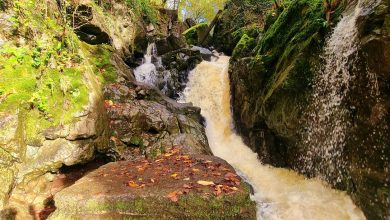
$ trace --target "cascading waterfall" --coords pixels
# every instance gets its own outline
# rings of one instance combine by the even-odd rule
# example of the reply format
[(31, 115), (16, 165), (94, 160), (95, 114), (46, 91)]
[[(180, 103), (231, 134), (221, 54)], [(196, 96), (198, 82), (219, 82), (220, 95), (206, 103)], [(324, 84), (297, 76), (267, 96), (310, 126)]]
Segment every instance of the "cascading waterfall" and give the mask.
[(165, 95), (169, 95), (169, 91), (173, 88), (175, 88), (172, 78), (171, 72), (166, 70), (165, 69), (162, 64), (162, 58), (158, 56), (156, 44), (154, 43), (149, 43), (146, 53), (143, 60), (143, 64), (138, 67), (133, 71), (137, 81), (149, 84), (154, 86), (161, 90)]
[(352, 202), (345, 192), (337, 191), (327, 187), (323, 182), (314, 179), (308, 180), (292, 171), (285, 169), (275, 168), (261, 164), (256, 153), (252, 152), (243, 142), (241, 138), (233, 132), (233, 121), (230, 106), (230, 92), (228, 72), (229, 61), (229, 57), (221, 56), (211, 62), (204, 61), (195, 68), (190, 74), (188, 84), (182, 95), (182, 101), (191, 102), (202, 109), (201, 113), (206, 118), (206, 131), (211, 149), (215, 155), (224, 159), (232, 165), (238, 172), (242, 176), (254, 187), (255, 193), (254, 198), (258, 205), (257, 219), (275, 220), (278, 219), (311, 220), (322, 219), (326, 220), (333, 219), (364, 219), (364, 215)]
[(150, 43), (147, 48), (146, 54), (144, 56), (143, 64), (135, 69), (134, 72), (137, 81), (146, 83), (151, 85), (155, 85), (159, 82), (158, 76), (157, 69), (156, 65), (152, 62), (153, 57), (157, 58), (157, 51), (155, 43)]
[(304, 171), (315, 175), (335, 184), (341, 181), (347, 170), (343, 151), (347, 135), (347, 131), (350, 126), (350, 122), (348, 121), (349, 109), (342, 104), (348, 94), (351, 81), (353, 77), (353, 71), (357, 60), (358, 36), (357, 22), (359, 17), (369, 14), (380, 1), (375, 1), (359, 0), (354, 10), (349, 10), (350, 14), (345, 14), (335, 28), (333, 33), (327, 41), (323, 57), (325, 63), (316, 76), (314, 83), (314, 89), (309, 110), (306, 131), (304, 135), (304, 145), (308, 150), (306, 155), (301, 158), (305, 165)]

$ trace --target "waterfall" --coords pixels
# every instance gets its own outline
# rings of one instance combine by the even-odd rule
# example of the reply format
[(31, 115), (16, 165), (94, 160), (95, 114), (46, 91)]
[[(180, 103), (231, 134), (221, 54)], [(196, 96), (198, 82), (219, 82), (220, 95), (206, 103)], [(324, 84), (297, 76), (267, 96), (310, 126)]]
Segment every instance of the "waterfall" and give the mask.
[(344, 101), (347, 97), (350, 87), (350, 83), (354, 76), (353, 73), (357, 59), (358, 37), (357, 21), (359, 17), (369, 14), (380, 1), (375, 1), (359, 0), (356, 6), (353, 10), (348, 10), (336, 26), (332, 34), (327, 41), (322, 59), (324, 64), (316, 75), (313, 87), (314, 90), (311, 98), (309, 110), (307, 114), (308, 119), (304, 139), (304, 145), (307, 149), (307, 154), (300, 159), (305, 163), (304, 172), (311, 173), (324, 179), (334, 184), (340, 183), (347, 169), (343, 151), (347, 135), (347, 130), (351, 125), (349, 121), (349, 110)]
[(257, 219), (272, 220), (286, 219), (297, 220), (313, 220), (346, 219), (350, 220), (357, 219), (364, 219), (364, 215), (353, 203), (346, 193), (331, 189), (319, 180), (313, 179), (309, 180), (292, 171), (286, 169), (276, 168), (264, 165), (258, 160), (257, 154), (244, 144), (241, 138), (234, 132), (232, 114), (230, 106), (230, 91), (228, 71), (229, 61), (229, 57), (221, 56), (210, 62), (204, 61), (197, 66), (189, 75), (189, 81), (182, 95), (182, 101), (191, 102), (196, 106), (201, 107), (201, 114), (206, 118), (206, 132), (211, 149), (215, 155), (222, 158), (232, 165), (242, 177), (248, 181), (254, 188), (255, 193), (253, 197), (257, 203), (258, 210), (257, 215)]
[(146, 54), (144, 56), (143, 64), (135, 69), (134, 72), (137, 81), (146, 83), (152, 85), (157, 85), (157, 84), (159, 80), (158, 73), (156, 65), (152, 62), (152, 59), (157, 57), (157, 51), (155, 43), (150, 43), (147, 48)]
[(172, 96), (173, 91), (176, 89), (177, 85), (175, 84), (177, 80), (174, 76), (173, 78), (171, 71), (165, 69), (165, 68), (162, 64), (162, 58), (158, 56), (156, 44), (154, 43), (149, 43), (143, 60), (143, 64), (138, 67), (134, 70), (134, 74), (137, 81), (149, 84), (154, 86), (161, 90), (164, 94), (168, 96)]

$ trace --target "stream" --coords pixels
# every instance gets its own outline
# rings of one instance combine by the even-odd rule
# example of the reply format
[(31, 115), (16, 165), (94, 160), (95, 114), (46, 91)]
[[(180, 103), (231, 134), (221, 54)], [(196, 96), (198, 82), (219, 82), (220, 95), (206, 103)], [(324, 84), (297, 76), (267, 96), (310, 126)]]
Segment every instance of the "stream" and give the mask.
[[(232, 165), (241, 176), (253, 186), (254, 190), (253, 198), (257, 204), (257, 219), (263, 220), (276, 220), (280, 219), (287, 220), (311, 220), (348, 219), (353, 220), (366, 219), (362, 212), (345, 192), (332, 189), (328, 184), (319, 178), (308, 179), (291, 170), (280, 168), (276, 168), (260, 163), (257, 154), (244, 144), (241, 137), (235, 133), (230, 103), (230, 90), (228, 69), (229, 65), (229, 57), (215, 53), (211, 61), (202, 61), (189, 75), (187, 85), (178, 101), (191, 103), (201, 108), (201, 113), (206, 121), (206, 132), (213, 154), (225, 160)], [(331, 115), (341, 115), (340, 102), (344, 97), (346, 91), (339, 91), (348, 81), (350, 77), (348, 71), (348, 56), (355, 51), (356, 27), (356, 22), (359, 16), (371, 10), (376, 4), (367, 5), (360, 1), (352, 13), (343, 17), (328, 40), (326, 50), (327, 63), (324, 68), (323, 74), (318, 74), (323, 78), (317, 79), (317, 94), (327, 94), (323, 97), (317, 95), (319, 109), (313, 114), (323, 116), (327, 120), (314, 120), (308, 140), (308, 145), (315, 149), (319, 146), (324, 146), (325, 153), (319, 151), (317, 155), (322, 155), (326, 153), (323, 166), (325, 168), (336, 163), (332, 158), (341, 153), (339, 149), (343, 142), (346, 123), (340, 118), (333, 117), (336, 121), (332, 123), (324, 116)], [(156, 69), (150, 58), (154, 54), (153, 45), (148, 48), (144, 64), (135, 70), (136, 79), (154, 85), (158, 80)], [(315, 134), (322, 134), (326, 132), (330, 133), (329, 138), (322, 143), (318, 142)], [(329, 172), (342, 172), (334, 167)], [(350, 44), (345, 44), (346, 39), (350, 40)], [(309, 159), (307, 165), (311, 166)]]
[(234, 167), (240, 175), (250, 183), (254, 188), (255, 193), (254, 198), (257, 203), (258, 210), (257, 215), (258, 219), (274, 220), (279, 219), (305, 219), (309, 220), (318, 219), (322, 219), (326, 220), (333, 219), (365, 219), (363, 213), (354, 205), (352, 201), (346, 193), (332, 189), (323, 182), (316, 179), (308, 179), (288, 169), (276, 168), (262, 164), (258, 159), (257, 154), (244, 144), (240, 136), (235, 133), (233, 127), (232, 115), (230, 105), (230, 92), (228, 72), (229, 61), (229, 57), (225, 56), (220, 56), (210, 62), (204, 61), (200, 64), (190, 73), (187, 87), (183, 93), (182, 100), (186, 102), (191, 102), (202, 109), (201, 114), (206, 118), (206, 132), (213, 154), (224, 159)]

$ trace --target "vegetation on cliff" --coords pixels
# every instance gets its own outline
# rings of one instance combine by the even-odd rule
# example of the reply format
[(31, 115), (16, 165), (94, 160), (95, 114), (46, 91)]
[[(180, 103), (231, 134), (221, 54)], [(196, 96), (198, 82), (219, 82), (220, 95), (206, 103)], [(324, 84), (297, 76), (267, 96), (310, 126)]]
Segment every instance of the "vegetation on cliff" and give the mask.
[[(383, 106), (379, 117), (377, 107), (388, 104), (388, 78), (389, 72), (378, 66), (387, 66), (388, 58), (388, 38), (385, 37), (389, 29), (387, 24), (389, 9), (388, 2), (363, 0), (356, 2), (341, 1), (299, 0), (284, 1), (261, 12), (251, 12), (253, 17), (262, 17), (262, 28), (257, 36), (242, 32), (233, 38), (233, 34), (248, 24), (242, 23), (233, 28), (235, 24), (229, 16), (235, 11), (245, 10), (245, 6), (241, 7), (232, 0), (217, 27), (215, 33), (222, 33), (214, 37), (215, 46), (232, 55), (230, 73), (233, 111), (238, 132), (243, 135), (245, 142), (258, 152), (263, 162), (278, 166), (288, 166), (309, 176), (324, 176), (333, 186), (348, 191), (370, 219), (386, 218), (385, 210), (390, 206), (383, 195), (388, 194), (384, 188), (389, 183), (380, 176), (387, 172), (383, 165), (388, 162), (389, 131), (387, 124), (389, 109)], [(333, 116), (321, 114), (313, 103), (313, 99), (319, 99), (312, 91), (322, 67), (327, 63), (323, 55), (328, 36), (333, 36), (332, 30), (337, 24), (342, 13), (347, 18), (349, 14), (355, 16), (356, 20), (349, 20), (348, 27), (356, 31), (349, 40), (356, 37), (353, 48), (348, 48), (355, 53), (341, 55), (330, 63), (343, 80), (348, 80), (348, 84), (337, 88), (336, 93), (346, 95), (340, 100), (330, 100), (339, 104), (346, 117), (345, 139), (341, 145), (337, 145), (337, 149), (333, 149), (341, 159), (335, 162), (346, 165), (344, 170), (333, 169), (334, 175), (319, 174), (318, 170), (325, 170), (317, 164), (325, 157), (334, 157), (326, 146), (316, 145), (314, 151), (307, 148), (304, 136), (310, 133), (310, 117), (319, 118), (332, 118)], [(342, 57), (347, 57), (349, 70), (338, 70)], [(311, 155), (314, 162), (306, 171), (305, 155)], [(336, 78), (325, 81), (331, 85), (342, 79)], [(384, 121), (371, 122), (375, 115)], [(337, 38), (340, 47), (347, 43)], [(322, 150), (326, 155), (317, 154), (316, 149)], [(372, 76), (377, 77), (377, 82), (369, 81)], [(317, 139), (327, 139), (326, 135), (319, 137), (310, 137)], [(370, 93), (373, 89), (380, 93)], [(362, 14), (358, 9), (365, 10)], [(348, 75), (348, 79), (341, 72)]]

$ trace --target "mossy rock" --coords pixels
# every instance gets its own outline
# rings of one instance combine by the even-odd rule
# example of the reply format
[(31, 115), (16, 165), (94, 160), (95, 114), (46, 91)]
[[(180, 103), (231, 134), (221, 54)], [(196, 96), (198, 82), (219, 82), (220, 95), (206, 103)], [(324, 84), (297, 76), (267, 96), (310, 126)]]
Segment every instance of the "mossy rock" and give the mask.
[(200, 23), (188, 29), (182, 33), (186, 40), (189, 45), (198, 45), (203, 38), (205, 37), (208, 27), (207, 23)]
[[(238, 177), (231, 166), (221, 159), (212, 156), (192, 155), (184, 155), (173, 150), (153, 161), (142, 159), (112, 163), (108, 164), (89, 174), (78, 181), (72, 186), (62, 191), (55, 196), (56, 210), (49, 219), (140, 219), (256, 219), (256, 205), (249, 197), (249, 186)], [(218, 166), (216, 172), (222, 172), (220, 176), (211, 175), (203, 176), (211, 171), (204, 168), (202, 164), (208, 164), (208, 166)], [(215, 189), (219, 183), (230, 189), (230, 193), (215, 194)], [(235, 177), (238, 185), (232, 188), (226, 185), (233, 182), (226, 181), (226, 175)], [(193, 163), (196, 172), (191, 174), (191, 169), (186, 168), (186, 164)], [(197, 181), (208, 181), (215, 184), (209, 186), (198, 184)]]
[(267, 10), (271, 9), (274, 2), (268, 0), (264, 1), (250, 0), (230, 0), (226, 2), (225, 8), (219, 20), (215, 26), (213, 37), (212, 41), (214, 46), (220, 51), (225, 53), (231, 55), (236, 45), (244, 34), (247, 34), (249, 37), (256, 38), (263, 32), (265, 20), (265, 15)]
[(233, 51), (232, 57), (234, 58), (239, 56), (242, 57), (250, 56), (250, 55), (256, 44), (255, 43), (255, 39), (250, 37), (246, 34), (244, 34), (241, 38), (240, 40)]

